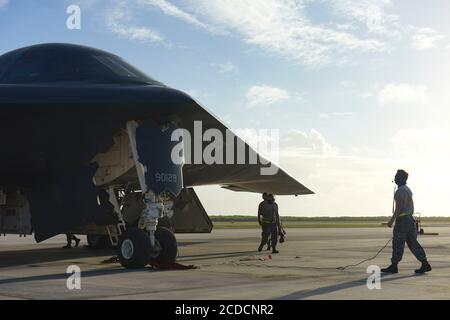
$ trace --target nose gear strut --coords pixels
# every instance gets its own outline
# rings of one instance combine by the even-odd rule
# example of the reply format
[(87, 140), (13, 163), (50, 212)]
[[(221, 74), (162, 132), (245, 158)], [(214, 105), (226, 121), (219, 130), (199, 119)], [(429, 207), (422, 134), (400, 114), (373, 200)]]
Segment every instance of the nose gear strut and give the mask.
[[(166, 215), (170, 218), (173, 214), (173, 193), (167, 190), (181, 190), (182, 182), (178, 180), (174, 183), (171, 181), (164, 182), (148, 173), (149, 167), (152, 164), (161, 162), (156, 161), (148, 163), (148, 154), (145, 159), (146, 163), (141, 163), (141, 158), (138, 152), (138, 142), (136, 136), (137, 129), (143, 125), (133, 121), (127, 122), (127, 130), (133, 157), (142, 194), (142, 200), (144, 205), (139, 220), (137, 228), (128, 229), (121, 237), (119, 244), (119, 260), (124, 267), (129, 268), (143, 267), (150, 262), (150, 260), (166, 263), (170, 263), (175, 261), (177, 254), (177, 246), (176, 239), (172, 232), (166, 228), (158, 227), (158, 220)], [(156, 141), (155, 144), (160, 146), (162, 150), (153, 151), (157, 156), (159, 152), (169, 152), (170, 148), (170, 137), (169, 141), (163, 140), (169, 137), (166, 126), (162, 131), (161, 137), (148, 137), (154, 139), (161, 139), (161, 141)], [(161, 171), (166, 175), (181, 177), (182, 165), (177, 165), (170, 161)], [(150, 133), (154, 135), (158, 135), (158, 130), (155, 131), (150, 125)], [(145, 123), (145, 129), (148, 129), (149, 124)], [(164, 190), (158, 193), (153, 190)], [(140, 146), (141, 151), (146, 146)], [(163, 188), (166, 183), (169, 188)], [(163, 175), (158, 173), (159, 176)]]

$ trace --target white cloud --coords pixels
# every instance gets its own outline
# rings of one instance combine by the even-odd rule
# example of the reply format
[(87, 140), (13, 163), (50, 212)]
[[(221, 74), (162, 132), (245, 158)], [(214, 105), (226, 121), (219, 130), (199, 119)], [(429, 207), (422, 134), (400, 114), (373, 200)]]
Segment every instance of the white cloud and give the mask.
[(143, 42), (160, 42), (164, 40), (158, 32), (147, 27), (135, 27), (120, 25), (115, 23), (109, 25), (112, 31), (117, 34), (131, 40), (135, 40)]
[[(305, 0), (184, 0), (175, 4), (168, 0), (135, 0), (131, 1), (115, 0), (110, 7), (115, 7), (113, 17), (108, 19), (108, 27), (115, 33), (134, 40), (153, 42), (163, 42), (163, 37), (155, 29), (147, 27), (138, 27), (130, 25), (133, 19), (127, 6), (140, 5), (140, 8), (151, 8), (210, 33), (234, 36), (268, 54), (279, 56), (295, 63), (310, 67), (318, 67), (326, 65), (339, 65), (358, 62), (361, 57), (365, 59), (372, 53), (382, 53), (391, 51), (402, 37), (412, 37), (413, 46), (420, 50), (434, 48), (444, 36), (431, 28), (403, 27), (398, 16), (389, 12), (393, 9), (392, 0), (321, 0), (317, 2)], [(308, 10), (310, 5), (322, 4), (321, 11), (328, 16), (328, 23), (317, 23)], [(115, 20), (114, 16), (118, 17), (123, 20)], [(5, 2), (9, 0), (0, 0), (0, 4)]]
[(246, 95), (247, 100), (250, 107), (261, 106), (265, 106), (272, 105), (279, 102), (290, 99), (290, 94), (286, 90), (274, 87), (267, 85), (258, 85), (251, 87), (248, 91)]
[(446, 37), (443, 35), (438, 33), (438, 32), (431, 28), (414, 28), (416, 31), (414, 35), (413, 36), (413, 45), (416, 49), (421, 50), (436, 48), (439, 41)]
[[(281, 155), (281, 165), (291, 174), (317, 194), (299, 198), (289, 197), (278, 197), (277, 200), (285, 215), (310, 216), (337, 216), (390, 215), (389, 199), (392, 199), (392, 190), (394, 186), (391, 182), (397, 169), (402, 168), (410, 172), (409, 184), (413, 191), (416, 210), (427, 216), (449, 215), (450, 203), (435, 200), (447, 198), (447, 182), (450, 178), (450, 171), (446, 170), (449, 155), (450, 141), (449, 129), (429, 128), (421, 129), (402, 129), (395, 133), (392, 138), (385, 141), (387, 148), (373, 150), (369, 147), (364, 147), (358, 150), (358, 156), (341, 155), (338, 149), (330, 144), (321, 133), (313, 129), (308, 132), (293, 129), (283, 136), (280, 143)], [(259, 199), (256, 195), (237, 193), (232, 193), (211, 188), (211, 192), (200, 194), (207, 210), (225, 214), (231, 212), (245, 214), (252, 212)], [(230, 205), (225, 208), (219, 201), (223, 196), (230, 200)], [(433, 149), (439, 149), (438, 157)]]
[(416, 155), (416, 157), (423, 155), (423, 153), (428, 154), (435, 154), (443, 150), (447, 152), (450, 147), (450, 135), (449, 131), (439, 128), (421, 128), (419, 129), (401, 129), (397, 131), (391, 139), (391, 143), (395, 149), (397, 149), (403, 152), (408, 151)]
[(194, 26), (200, 28), (204, 29), (210, 32), (214, 33), (218, 32), (217, 29), (200, 21), (197, 17), (181, 9), (168, 1), (164, 0), (139, 0), (139, 3), (152, 6), (159, 9), (166, 15), (171, 16), (177, 18)]
[[(335, 15), (339, 17), (345, 17), (353, 21), (353, 27), (359, 29), (366, 29), (369, 33), (391, 37), (401, 37), (401, 27), (399, 23), (399, 17), (396, 15), (387, 13), (387, 10), (392, 7), (392, 2), (389, 0), (327, 0)], [(359, 24), (356, 27), (355, 24)]]
[(331, 144), (327, 142), (325, 138), (321, 133), (314, 129), (312, 129), (308, 132), (304, 132), (300, 130), (295, 129), (291, 129), (282, 138), (280, 144), (283, 151), (281, 155), (288, 157), (299, 157), (307, 155), (322, 155), (326, 156), (337, 155), (340, 150), (336, 147), (332, 146)]
[(235, 73), (239, 71), (238, 67), (234, 65), (231, 61), (228, 61), (228, 62), (213, 64), (211, 64), (215, 67), (217, 67), (219, 72), (222, 73)]
[(331, 112), (329, 113), (321, 113), (319, 114), (319, 118), (324, 119), (328, 119), (338, 117), (348, 117), (353, 115), (353, 113), (351, 112)]
[(0, 0), (0, 10), (1, 10), (8, 5), (9, 1), (10, 0)]
[(276, 54), (300, 64), (308, 66), (318, 66), (330, 63), (342, 63), (348, 60), (350, 54), (357, 52), (361, 53), (385, 51), (386, 47), (383, 41), (371, 38), (361, 38), (354, 34), (339, 29), (335, 29), (311, 22), (304, 11), (308, 2), (288, 0), (231, 0), (227, 1), (217, 0), (187, 0), (193, 10), (210, 21), (214, 24), (239, 36), (246, 42), (259, 47), (272, 54)]
[[(372, 54), (390, 52), (403, 37), (411, 38), (413, 47), (420, 50), (435, 48), (444, 36), (431, 28), (418, 28), (414, 26), (405, 27), (401, 25), (398, 15), (390, 13), (394, 7), (391, 0), (226, 0), (183, 0), (175, 4), (168, 0), (112, 0), (110, 9), (114, 14), (107, 19), (108, 28), (113, 32), (125, 38), (148, 42), (164, 42), (163, 38), (156, 29), (148, 27), (131, 25), (134, 19), (129, 8), (133, 5), (136, 12), (141, 8), (151, 8), (210, 33), (233, 36), (271, 55), (279, 56), (295, 63), (310, 67), (318, 67), (326, 65), (339, 65), (359, 62), (361, 58), (366, 59)], [(308, 10), (310, 6), (320, 4), (321, 9), (330, 22), (324, 23), (315, 22), (313, 17)], [(0, 6), (6, 4), (9, 0), (0, 0)], [(84, 0), (90, 4), (99, 0)]]
[(447, 185), (450, 178), (450, 171), (446, 169), (448, 165), (448, 160), (450, 157), (450, 133), (447, 128), (431, 127), (423, 128), (411, 128), (398, 130), (393, 136), (390, 141), (389, 147), (390, 151), (389, 154), (396, 159), (397, 167), (406, 169), (410, 174), (410, 183), (413, 187), (417, 210), (428, 215), (448, 215), (450, 211), (450, 204), (447, 202), (436, 202), (436, 199), (443, 199), (448, 197)]
[(429, 90), (427, 86), (423, 85), (413, 85), (405, 83), (392, 83), (387, 85), (379, 91), (378, 96), (378, 101), (382, 104), (405, 105), (410, 104), (414, 105), (428, 102), (430, 98)]
[(132, 40), (143, 42), (163, 42), (163, 38), (158, 31), (148, 27), (138, 27), (129, 24), (133, 19), (130, 7), (128, 2), (124, 1), (115, 1), (110, 10), (106, 11), (106, 24), (110, 31), (122, 37)]

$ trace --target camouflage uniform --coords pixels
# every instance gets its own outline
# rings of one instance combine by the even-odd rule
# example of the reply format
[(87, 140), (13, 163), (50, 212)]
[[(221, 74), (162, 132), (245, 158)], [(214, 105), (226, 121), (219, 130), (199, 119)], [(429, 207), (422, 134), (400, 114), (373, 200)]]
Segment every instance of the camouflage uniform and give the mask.
[(402, 259), (404, 251), (405, 241), (411, 251), (418, 260), (422, 262), (426, 261), (426, 255), (424, 250), (417, 240), (417, 233), (415, 221), (413, 215), (414, 211), (414, 207), (411, 190), (405, 185), (399, 187), (395, 194), (395, 199), (397, 206), (399, 203), (402, 207), (400, 216), (396, 220), (393, 232), (393, 252), (391, 260), (393, 264), (398, 264)]

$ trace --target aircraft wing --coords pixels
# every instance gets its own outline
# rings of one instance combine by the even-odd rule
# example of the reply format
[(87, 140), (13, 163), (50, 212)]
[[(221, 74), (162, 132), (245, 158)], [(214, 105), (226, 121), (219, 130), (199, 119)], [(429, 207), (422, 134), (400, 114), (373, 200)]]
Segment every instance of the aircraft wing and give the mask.
[[(227, 128), (224, 124), (191, 97), (183, 92), (160, 85), (134, 86), (62, 86), (57, 88), (45, 85), (37, 86), (14, 86), (2, 85), (0, 89), (0, 112), (7, 118), (14, 118), (8, 123), (15, 123), (14, 119), (21, 119), (15, 126), (21, 122), (25, 124), (23, 114), (32, 114), (37, 112), (46, 115), (46, 120), (52, 119), (51, 123), (60, 125), (53, 132), (60, 132), (58, 148), (65, 151), (58, 158), (62, 167), (67, 167), (65, 161), (74, 167), (75, 158), (89, 159), (96, 154), (104, 152), (110, 147), (111, 137), (106, 137), (130, 120), (152, 119), (157, 123), (176, 122), (179, 128), (184, 128), (194, 135), (194, 121), (201, 121), (203, 132), (211, 128), (220, 130), (225, 138)], [(279, 195), (304, 195), (314, 193), (278, 166), (274, 164), (279, 170), (275, 175), (261, 175), (261, 168), (267, 167), (273, 163), (264, 165), (258, 164), (188, 164), (184, 166), (184, 182), (186, 186), (219, 185), (230, 190), (262, 193), (267, 192)], [(64, 156), (71, 154), (65, 141), (72, 141), (87, 135), (91, 145), (89, 150), (82, 150), (80, 146), (69, 145), (71, 152), (77, 151), (77, 157), (73, 156), (64, 160)], [(62, 128), (71, 128), (66, 137), (62, 135), (66, 131)], [(245, 144), (247, 152), (255, 152), (252, 148)], [(224, 146), (223, 157), (227, 156)], [(235, 136), (236, 142), (242, 140)], [(87, 130), (87, 123), (92, 127)], [(58, 150), (52, 150), (57, 155)], [(34, 118), (38, 121), (42, 118)], [(84, 124), (82, 118), (86, 119)], [(106, 131), (102, 132), (103, 127)]]
[[(259, 154), (257, 155), (266, 161), (253, 164), (187, 164), (184, 168), (184, 183), (189, 186), (214, 185), (219, 185), (226, 189), (239, 192), (252, 192), (261, 193), (265, 192), (280, 195), (303, 195), (312, 194), (314, 193), (290, 175), (276, 164), (272, 163), (263, 156)], [(219, 120), (196, 101), (192, 100), (196, 111), (187, 119), (183, 119), (184, 127), (188, 128), (191, 133), (193, 131), (192, 126), (193, 121), (201, 120), (204, 131), (211, 128), (219, 129), (226, 137), (225, 131), (229, 129)], [(261, 175), (261, 169), (270, 166), (276, 169), (274, 175)], [(245, 143), (247, 153), (256, 151)], [(233, 134), (236, 140), (242, 141), (241, 138)], [(225, 156), (227, 151), (225, 147), (223, 153)]]

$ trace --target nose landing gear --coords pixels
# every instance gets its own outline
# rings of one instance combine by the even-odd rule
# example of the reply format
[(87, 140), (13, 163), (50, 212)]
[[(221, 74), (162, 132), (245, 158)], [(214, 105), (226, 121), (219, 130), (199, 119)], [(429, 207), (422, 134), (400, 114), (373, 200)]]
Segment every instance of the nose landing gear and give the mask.
[[(127, 125), (127, 130), (130, 141), (130, 145), (142, 195), (143, 207), (137, 226), (127, 229), (120, 237), (118, 248), (119, 262), (126, 268), (141, 268), (150, 263), (167, 264), (174, 263), (177, 256), (177, 242), (172, 230), (158, 226), (158, 220), (165, 215), (169, 217), (173, 215), (173, 203), (171, 196), (175, 197), (182, 191), (182, 165), (176, 164), (170, 160), (165, 162), (160, 159), (147, 159), (159, 154), (154, 152), (147, 153), (146, 142), (150, 137), (155, 139), (155, 149), (164, 154), (171, 155), (170, 142), (163, 139), (170, 138), (169, 131), (145, 123), (141, 125), (131, 120)], [(137, 130), (142, 127), (149, 132), (150, 136), (145, 136), (143, 140), (137, 141)], [(158, 169), (153, 175), (149, 173), (151, 163)], [(167, 176), (176, 177), (167, 181), (160, 176)], [(138, 145), (143, 155), (138, 153)], [(160, 135), (159, 140), (155, 138)], [(139, 162), (142, 158), (143, 163)], [(159, 144), (160, 148), (156, 148)]]
[(148, 236), (145, 232), (138, 228), (133, 227), (126, 230), (122, 235), (119, 241), (118, 249), (118, 253), (119, 261), (123, 267), (128, 268), (141, 268), (145, 267), (148, 263), (150, 259), (150, 252), (151, 248), (150, 241)]
[(144, 268), (148, 263), (167, 264), (175, 262), (177, 255), (177, 242), (175, 236), (169, 229), (161, 227), (156, 229), (155, 236), (155, 246), (151, 247), (150, 238), (146, 232), (136, 227), (134, 227), (126, 230), (124, 234), (121, 236), (118, 247), (118, 253), (119, 261), (124, 268)]
[(161, 264), (169, 264), (175, 262), (177, 256), (178, 250), (177, 245), (177, 241), (172, 231), (163, 227), (161, 227), (156, 229), (155, 236), (158, 244), (159, 242), (160, 250), (159, 255), (151, 259), (151, 261)]

